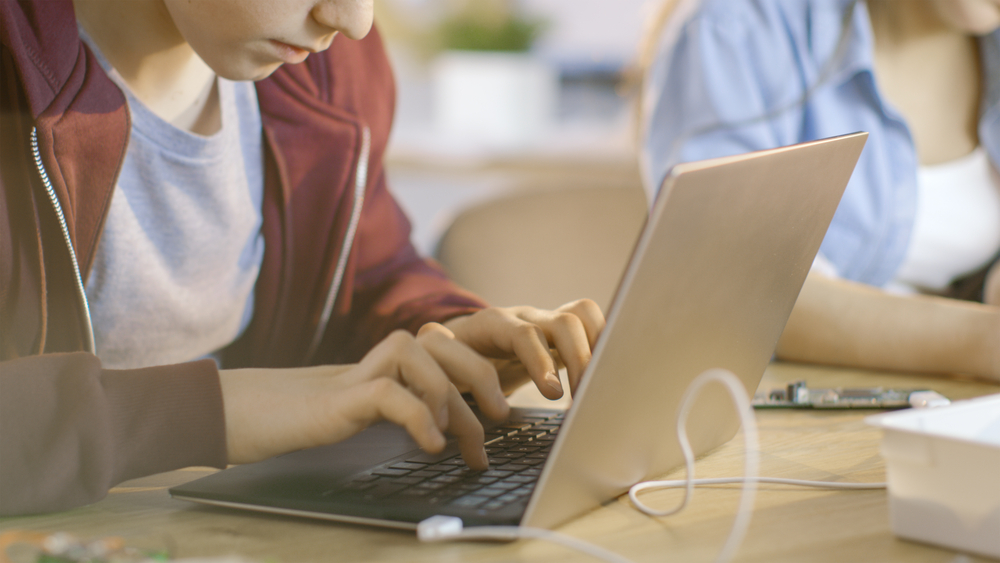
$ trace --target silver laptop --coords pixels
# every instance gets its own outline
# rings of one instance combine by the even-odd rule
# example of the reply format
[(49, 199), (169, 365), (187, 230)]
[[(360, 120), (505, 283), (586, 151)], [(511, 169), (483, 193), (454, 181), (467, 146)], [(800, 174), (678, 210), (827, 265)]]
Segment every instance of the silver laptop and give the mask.
[[(438, 455), (421, 451), (401, 428), (382, 422), (339, 444), (291, 453), (254, 464), (233, 467), (169, 490), (174, 497), (208, 504), (413, 530), (422, 519), (438, 514), (459, 516), (466, 525), (524, 525), (551, 528), (621, 495), (635, 482), (664, 474), (684, 462), (674, 434), (680, 398), (691, 381), (706, 369), (720, 367), (735, 372), (752, 395), (765, 369), (867, 138), (864, 132), (787, 147), (679, 165), (669, 173), (640, 236), (610, 308), (605, 327), (569, 411), (513, 408), (510, 420), (500, 424), (485, 422), (491, 468), (483, 473), (468, 470), (453, 443)], [(731, 439), (739, 424), (724, 390), (706, 389), (693, 410), (687, 426), (694, 451), (700, 455)]]

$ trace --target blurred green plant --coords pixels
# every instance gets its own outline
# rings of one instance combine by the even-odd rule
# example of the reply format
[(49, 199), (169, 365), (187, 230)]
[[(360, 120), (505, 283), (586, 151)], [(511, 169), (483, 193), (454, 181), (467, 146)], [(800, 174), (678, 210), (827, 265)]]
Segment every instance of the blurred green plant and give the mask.
[(548, 25), (544, 20), (527, 17), (518, 11), (511, 0), (470, 0), (441, 22), (438, 31), (438, 38), (443, 49), (456, 50), (523, 52), (529, 50), (535, 41)]

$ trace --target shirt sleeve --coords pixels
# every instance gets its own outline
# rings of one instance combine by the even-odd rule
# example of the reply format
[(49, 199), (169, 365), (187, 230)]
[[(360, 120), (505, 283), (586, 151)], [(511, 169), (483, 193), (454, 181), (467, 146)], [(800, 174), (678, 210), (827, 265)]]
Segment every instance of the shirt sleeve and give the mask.
[(101, 500), (114, 485), (129, 479), (188, 466), (226, 467), (225, 423), (218, 372), (213, 361), (207, 360), (186, 364), (131, 370), (104, 370), (95, 355), (80, 352), (34, 356), (0, 362), (0, 517), (63, 510)]
[(685, 23), (672, 22), (674, 34), (660, 47), (658, 55), (648, 73), (644, 94), (644, 114), (643, 167), (654, 196), (671, 166), (677, 163), (726, 156), (791, 144), (798, 142), (802, 119), (795, 106), (804, 94), (801, 66), (774, 2), (705, 0)]

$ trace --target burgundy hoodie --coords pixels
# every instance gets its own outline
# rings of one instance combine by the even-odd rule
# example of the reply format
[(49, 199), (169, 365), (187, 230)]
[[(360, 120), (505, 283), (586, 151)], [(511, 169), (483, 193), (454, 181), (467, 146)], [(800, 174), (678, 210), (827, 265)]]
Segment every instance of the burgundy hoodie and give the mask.
[[(226, 466), (225, 427), (217, 368), (211, 360), (133, 370), (106, 370), (93, 353), (82, 283), (87, 278), (128, 141), (130, 124), (126, 100), (79, 38), (71, 0), (0, 1), (0, 486), (0, 516), (58, 510), (96, 501), (122, 480), (192, 465)], [(312, 55), (302, 64), (283, 67), (257, 85), (265, 145), (264, 259), (255, 290), (254, 318), (245, 333), (222, 353), (223, 367), (278, 367), (355, 362), (391, 331), (400, 328), (415, 332), (422, 324), (472, 312), (484, 306), (480, 300), (450, 283), (437, 266), (417, 256), (409, 240), (410, 224), (388, 192), (382, 161), (394, 109), (394, 82), (379, 35), (374, 30), (360, 42), (338, 36), (329, 51)]]

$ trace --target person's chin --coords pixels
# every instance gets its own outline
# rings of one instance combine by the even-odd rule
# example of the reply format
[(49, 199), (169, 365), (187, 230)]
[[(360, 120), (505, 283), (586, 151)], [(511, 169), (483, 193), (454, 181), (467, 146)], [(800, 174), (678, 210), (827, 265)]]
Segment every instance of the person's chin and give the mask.
[(246, 79), (247, 80), (257, 81), (265, 79), (272, 75), (277, 69), (281, 67), (283, 63), (275, 63), (258, 69), (254, 76)]
[(255, 63), (240, 65), (232, 65), (222, 69), (216, 69), (216, 73), (222, 77), (232, 81), (257, 81), (265, 79), (274, 73), (284, 63), (278, 62), (255, 62)]

